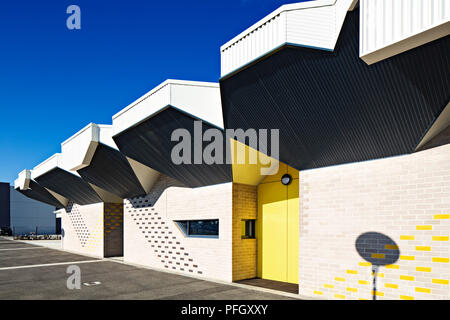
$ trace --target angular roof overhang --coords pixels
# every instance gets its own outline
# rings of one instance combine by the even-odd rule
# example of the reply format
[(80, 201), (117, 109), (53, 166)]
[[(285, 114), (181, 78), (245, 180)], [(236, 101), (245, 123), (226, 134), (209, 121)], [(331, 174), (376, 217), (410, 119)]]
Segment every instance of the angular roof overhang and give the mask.
[[(228, 182), (232, 181), (231, 165), (225, 164), (207, 164), (202, 161), (199, 165), (194, 163), (194, 153), (195, 141), (191, 141), (191, 164), (175, 164), (172, 160), (172, 149), (180, 142), (171, 140), (172, 133), (177, 129), (186, 129), (191, 137), (195, 139), (195, 121), (202, 121), (172, 106), (168, 106), (163, 110), (135, 126), (115, 136), (114, 139), (120, 150), (124, 155), (179, 181), (189, 187), (197, 187)], [(222, 132), (223, 130), (205, 122), (197, 122), (201, 125), (199, 131), (202, 138), (204, 132), (209, 129), (216, 129)], [(207, 146), (209, 142), (203, 142), (201, 151)], [(227, 147), (223, 144), (223, 151)]]
[[(177, 129), (186, 129), (194, 139), (194, 127), (196, 121), (201, 121), (201, 140), (206, 130), (211, 129), (223, 130), (222, 110), (220, 100), (220, 91), (218, 83), (211, 83), (175, 80), (168, 80), (163, 83), (113, 117), (114, 140), (122, 154), (129, 158), (130, 164), (139, 163), (177, 180), (190, 187), (196, 187), (232, 181), (231, 166), (224, 164), (184, 164), (176, 165), (172, 160), (171, 155), (172, 149), (178, 142), (171, 141), (172, 132)], [(194, 141), (190, 141), (192, 148), (194, 148)]]
[[(100, 188), (120, 198), (125, 198), (143, 195), (151, 188), (151, 182), (156, 180), (158, 173), (153, 171), (153, 178), (146, 174), (144, 182), (141, 182), (137, 174), (142, 175), (139, 170), (134, 171), (132, 166), (123, 154), (119, 152), (112, 138), (113, 130), (112, 125), (98, 125), (92, 123), (61, 144), (61, 149), (65, 159), (65, 166), (76, 172), (100, 194), (103, 193), (96, 188)], [(146, 173), (153, 170), (147, 167)]]
[(383, 0), (360, 0), (361, 17), (360, 24), (360, 57), (368, 64), (372, 64), (446, 36), (450, 35), (450, 7), (447, 0), (438, 0), (392, 1), (386, 2)]
[[(77, 171), (80, 176), (86, 181), (110, 192), (122, 198), (129, 198), (144, 195), (151, 190), (147, 189), (144, 189), (126, 157), (120, 152), (118, 150), (103, 144), (99, 144), (91, 161), (89, 166), (86, 167)], [(155, 178), (154, 176), (153, 182), (157, 179), (158, 173), (154, 172)]]
[(176, 80), (169, 79), (164, 82), (113, 116), (113, 125), (114, 135), (117, 135), (126, 130), (140, 123), (170, 105), (178, 108), (186, 113), (199, 118), (206, 122), (218, 127), (223, 128), (223, 123), (220, 96), (220, 89), (218, 83), (192, 81)]
[(228, 77), (251, 64), (255, 61), (274, 52), (279, 48), (287, 44), (330, 51), (334, 50), (342, 25), (348, 11), (352, 11), (358, 5), (358, 0), (317, 0), (313, 1), (305, 1), (297, 3), (285, 4), (256, 23), (220, 47), (221, 55), (221, 78)]
[(114, 199), (107, 198), (109, 195), (105, 193), (103, 199), (101, 197), (91, 185), (83, 180), (78, 174), (70, 172), (69, 170), (65, 169), (64, 160), (61, 154), (56, 154), (51, 157), (33, 169), (31, 178), (50, 191), (58, 194), (80, 205), (84, 205), (102, 202), (108, 202)]
[(33, 180), (31, 178), (31, 170), (25, 170), (20, 173), (18, 178), (15, 182), (15, 188), (16, 190), (29, 198), (48, 204), (54, 206), (58, 209), (63, 207), (68, 204), (62, 198), (57, 199), (53, 194)]
[(417, 146), (449, 101), (450, 93), (450, 37), (445, 37), (369, 66), (360, 59), (358, 53), (359, 9), (348, 13), (334, 52), (286, 46), (270, 56), (256, 62), (244, 70), (220, 81), (225, 128), (280, 129), (280, 153), (279, 160), (297, 169), (301, 170), (386, 157), (414, 152)]

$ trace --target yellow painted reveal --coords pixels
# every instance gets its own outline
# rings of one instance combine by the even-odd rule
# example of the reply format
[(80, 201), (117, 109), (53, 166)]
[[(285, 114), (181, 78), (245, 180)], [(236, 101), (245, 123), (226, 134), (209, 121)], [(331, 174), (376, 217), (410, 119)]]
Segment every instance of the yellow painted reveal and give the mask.
[[(243, 184), (251, 185), (255, 186), (261, 183), (265, 178), (271, 174), (275, 174), (278, 167), (279, 161), (264, 154), (238, 141), (231, 139), (230, 143), (232, 164), (233, 182)], [(262, 169), (268, 170), (266, 175), (262, 174)]]

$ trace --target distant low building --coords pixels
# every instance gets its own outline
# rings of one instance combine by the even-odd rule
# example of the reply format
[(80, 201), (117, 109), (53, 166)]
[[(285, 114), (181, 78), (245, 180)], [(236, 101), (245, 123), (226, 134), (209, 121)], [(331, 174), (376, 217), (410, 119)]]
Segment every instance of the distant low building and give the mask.
[(57, 227), (58, 223), (57, 219), (54, 213), (55, 207), (43, 203), (29, 198), (17, 191), (7, 183), (0, 183), (0, 228), (11, 228), (14, 234), (28, 234), (31, 232), (36, 232), (39, 234), (55, 234), (61, 227)]

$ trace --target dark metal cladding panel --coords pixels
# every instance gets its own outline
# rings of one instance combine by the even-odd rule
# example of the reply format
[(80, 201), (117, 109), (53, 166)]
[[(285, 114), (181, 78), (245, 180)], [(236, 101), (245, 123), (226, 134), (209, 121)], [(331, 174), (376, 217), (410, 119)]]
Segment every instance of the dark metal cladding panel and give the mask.
[(112, 193), (122, 198), (129, 198), (144, 195), (146, 193), (124, 155), (121, 152), (103, 144), (99, 144), (89, 166), (77, 171), (84, 180)]
[(47, 190), (34, 181), (30, 181), (29, 189), (25, 190), (15, 189), (27, 197), (47, 204), (54, 206), (59, 209), (63, 208), (63, 204), (61, 203)]
[[(188, 130), (191, 136), (194, 137), (194, 124), (195, 118), (173, 107), (169, 107), (154, 116), (139, 124), (114, 137), (115, 142), (123, 154), (142, 163), (160, 172), (181, 182), (189, 187), (198, 187), (228, 182), (232, 182), (231, 166), (226, 164), (193, 164), (193, 156), (194, 142), (192, 141), (191, 146), (192, 164), (183, 164), (177, 165), (172, 162), (171, 156), (172, 148), (179, 142), (172, 142), (171, 139), (172, 132), (176, 129), (182, 128)], [(202, 125), (202, 133), (206, 130), (215, 127), (203, 122)], [(204, 147), (210, 143), (203, 143)]]
[(35, 179), (40, 185), (53, 191), (80, 205), (84, 205), (102, 202), (102, 200), (89, 184), (77, 176), (60, 168), (56, 168)]
[(0, 182), (0, 227), (10, 227), (10, 184), (8, 183), (4, 183)]
[(272, 55), (221, 81), (221, 91), (225, 128), (255, 128), (280, 129), (280, 160), (295, 168), (300, 170), (412, 153), (431, 125), (450, 100), (450, 36), (445, 37), (369, 66), (359, 56), (359, 9), (348, 13), (334, 52), (287, 46)]

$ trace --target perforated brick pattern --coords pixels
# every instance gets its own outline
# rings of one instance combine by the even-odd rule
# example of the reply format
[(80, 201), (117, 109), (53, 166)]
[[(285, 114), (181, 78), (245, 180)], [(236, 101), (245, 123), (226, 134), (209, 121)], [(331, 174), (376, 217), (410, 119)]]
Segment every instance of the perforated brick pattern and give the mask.
[(131, 212), (131, 217), (145, 238), (149, 246), (153, 251), (160, 262), (162, 268), (168, 269), (174, 271), (178, 271), (201, 275), (203, 273), (199, 267), (186, 249), (181, 243), (181, 241), (174, 233), (172, 229), (171, 223), (162, 217), (151, 204), (150, 200), (153, 197), (150, 195), (145, 197), (141, 197), (125, 200), (125, 209)]
[(90, 232), (85, 222), (77, 204), (76, 204), (72, 202), (71, 201), (65, 209), (66, 213), (70, 220), (75, 231), (77, 237), (82, 247), (86, 247), (85, 246), (91, 236)]

